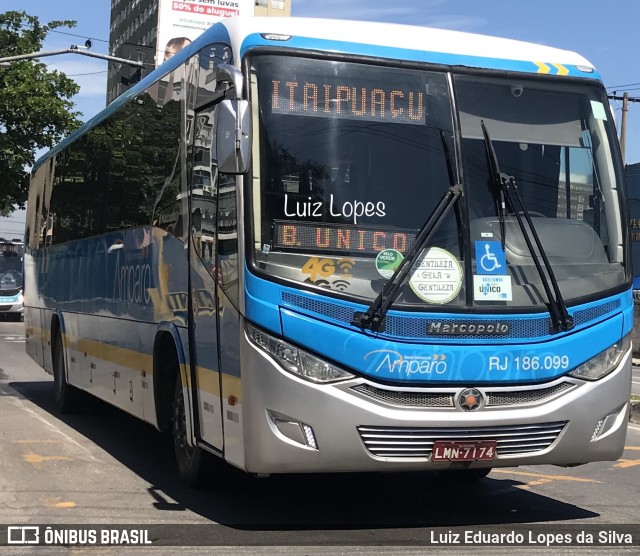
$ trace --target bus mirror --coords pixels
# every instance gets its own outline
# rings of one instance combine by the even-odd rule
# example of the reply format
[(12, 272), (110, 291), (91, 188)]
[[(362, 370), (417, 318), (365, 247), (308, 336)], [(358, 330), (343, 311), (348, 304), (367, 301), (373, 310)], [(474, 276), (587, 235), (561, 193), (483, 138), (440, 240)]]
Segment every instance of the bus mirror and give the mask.
[(219, 106), (216, 128), (216, 158), (219, 172), (239, 175), (247, 171), (251, 155), (251, 112), (249, 102), (245, 100), (230, 100), (226, 99), (221, 102)]

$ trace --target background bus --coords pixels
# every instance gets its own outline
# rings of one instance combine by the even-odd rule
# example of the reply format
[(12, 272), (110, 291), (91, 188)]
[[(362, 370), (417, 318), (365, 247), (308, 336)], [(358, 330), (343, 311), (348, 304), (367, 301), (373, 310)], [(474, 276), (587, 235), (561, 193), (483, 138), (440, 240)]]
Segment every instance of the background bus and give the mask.
[(22, 241), (17, 239), (9, 240), (0, 237), (0, 317), (13, 320), (21, 320), (23, 316), (23, 256), (24, 246)]
[(502, 39), (417, 27), (319, 20), (240, 18), (219, 22), (42, 158), (33, 169), (27, 214), (26, 349), (54, 378), (57, 405), (71, 411), (81, 391), (97, 396), (173, 435), (179, 474), (192, 484), (210, 469), (201, 464), (207, 452), (251, 473), (439, 470), (449, 476), (482, 477), (493, 467), (539, 464), (573, 465), (617, 458), (623, 450), (630, 394), (632, 303), (627, 212), (622, 166), (605, 90), (593, 65), (575, 53)]

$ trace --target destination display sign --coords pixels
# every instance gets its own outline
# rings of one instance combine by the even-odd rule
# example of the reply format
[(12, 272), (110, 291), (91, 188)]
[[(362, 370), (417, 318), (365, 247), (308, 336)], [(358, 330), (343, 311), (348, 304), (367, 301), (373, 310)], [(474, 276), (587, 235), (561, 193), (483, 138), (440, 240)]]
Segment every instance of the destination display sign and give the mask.
[(408, 85), (390, 86), (383, 81), (369, 84), (368, 80), (338, 79), (325, 76), (310, 76), (303, 78), (282, 77), (271, 81), (272, 112), (280, 114), (350, 119), (420, 125), (424, 125), (426, 120), (426, 111), (427, 91), (426, 84), (412, 86)]
[(299, 249), (307, 251), (332, 251), (371, 254), (376, 254), (387, 249), (392, 249), (401, 253), (406, 253), (414, 244), (416, 232), (408, 230), (386, 229), (358, 226), (340, 226), (312, 223), (285, 221), (274, 221), (274, 248), (281, 249)]
[(6, 242), (0, 242), (0, 253), (5, 254), (22, 254), (23, 250), (22, 244)]

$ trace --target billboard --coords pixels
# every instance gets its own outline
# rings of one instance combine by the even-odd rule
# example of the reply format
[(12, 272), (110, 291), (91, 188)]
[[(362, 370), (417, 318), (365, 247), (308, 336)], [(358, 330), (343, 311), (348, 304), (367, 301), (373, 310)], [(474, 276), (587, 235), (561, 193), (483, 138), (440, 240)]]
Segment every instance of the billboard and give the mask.
[(192, 0), (188, 1), (160, 0), (158, 7), (158, 21), (156, 66), (161, 64), (196, 38), (204, 31), (223, 18), (241, 15), (254, 15), (254, 0)]

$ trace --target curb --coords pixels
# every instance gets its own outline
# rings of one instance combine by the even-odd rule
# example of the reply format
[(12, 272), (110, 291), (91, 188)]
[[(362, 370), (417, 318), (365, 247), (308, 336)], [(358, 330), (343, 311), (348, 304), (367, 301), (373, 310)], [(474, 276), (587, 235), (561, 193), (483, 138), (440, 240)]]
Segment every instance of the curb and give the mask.
[(630, 411), (629, 420), (634, 423), (640, 424), (640, 400), (631, 400), (630, 405)]

